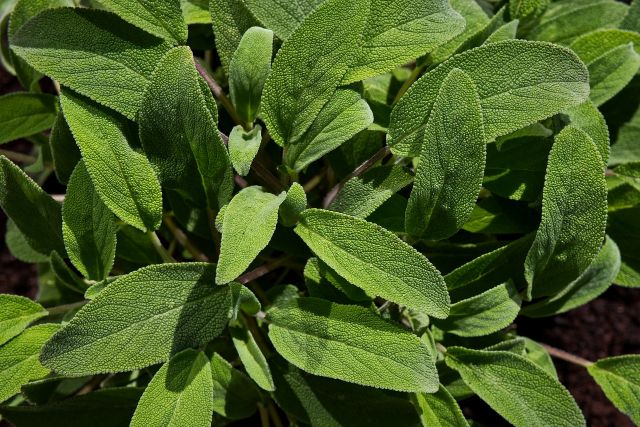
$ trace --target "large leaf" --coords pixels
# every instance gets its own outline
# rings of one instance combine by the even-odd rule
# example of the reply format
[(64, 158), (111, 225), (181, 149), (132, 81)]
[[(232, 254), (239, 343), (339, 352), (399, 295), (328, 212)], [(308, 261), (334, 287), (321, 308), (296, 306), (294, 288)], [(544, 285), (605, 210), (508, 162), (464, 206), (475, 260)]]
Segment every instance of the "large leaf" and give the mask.
[(125, 119), (92, 101), (70, 91), (64, 91), (61, 97), (62, 107), (68, 124), (73, 134), (97, 193), (109, 209), (125, 222), (141, 230), (153, 230), (159, 227), (162, 215), (162, 198), (160, 185), (153, 169), (145, 156), (133, 150), (128, 143), (128, 124)]
[(402, 305), (419, 310), (438, 318), (445, 318), (449, 312), (449, 298), (443, 278), (431, 263), (421, 254), (387, 230), (361, 219), (335, 212), (316, 209), (309, 209), (302, 213), (300, 223), (294, 230), (316, 254), (323, 261), (348, 281), (364, 290), (371, 295), (377, 295)]
[(585, 270), (596, 256), (603, 241), (607, 217), (607, 189), (601, 157), (591, 138), (584, 132), (572, 126), (568, 126), (558, 135), (550, 153), (542, 203), (542, 219), (534, 241), (526, 259), (525, 266), (526, 277), (534, 297), (551, 295), (565, 288)]
[(586, 100), (589, 93), (588, 71), (576, 55), (568, 49), (544, 43), (519, 40), (509, 40), (497, 43), (493, 43), (456, 55), (419, 79), (398, 102), (392, 112), (388, 138), (394, 153), (405, 156), (417, 156), (424, 138), (425, 129), (441, 84), (452, 69), (458, 68), (468, 74), (475, 83), (480, 97), (484, 121), (486, 142), (490, 142), (497, 137), (510, 133)]
[(51, 128), (56, 117), (57, 109), (57, 98), (51, 95), (30, 93), (22, 93), (18, 92), (0, 96), (0, 144), (33, 135)]
[(612, 357), (599, 360), (588, 367), (588, 371), (600, 386), (606, 395), (616, 407), (629, 416), (636, 424), (640, 424), (640, 355), (624, 355), (622, 356)]
[(231, 59), (239, 44), (244, 33), (251, 27), (259, 25), (257, 21), (247, 8), (243, 0), (218, 0), (216, 1), (209, 1), (209, 6), (212, 19), (216, 48), (224, 69), (228, 73)]
[(170, 48), (169, 44), (130, 25), (111, 13), (83, 8), (62, 8), (47, 10), (25, 24), (15, 35), (12, 40), (12, 49), (37, 70), (83, 94), (126, 115), (129, 119), (134, 119), (153, 71), (164, 53)]
[(405, 215), (405, 227), (409, 234), (433, 240), (439, 240), (449, 237), (457, 232), (467, 220), (472, 211), (481, 187), (484, 170), (486, 151), (480, 101), (473, 82), (466, 73), (454, 68), (443, 81), (427, 124), (414, 184)]
[(69, 182), (63, 208), (63, 233), (66, 249), (72, 264), (87, 278), (99, 281), (107, 277), (113, 265), (116, 249), (116, 238), (117, 228), (115, 218), (99, 197), (94, 187), (83, 161), (80, 161), (76, 167)]
[(43, 364), (58, 372), (75, 376), (105, 372), (123, 372), (144, 367), (167, 360), (171, 355), (185, 348), (203, 344), (216, 337), (226, 325), (231, 305), (231, 295), (228, 286), (218, 287), (214, 284), (215, 267), (210, 264), (196, 263), (154, 265), (141, 269), (122, 277), (110, 284), (76, 314), (72, 320), (46, 344), (41, 357)]
[(279, 207), (287, 196), (284, 191), (278, 196), (265, 192), (261, 187), (253, 186), (244, 189), (236, 195), (225, 209), (222, 227), (222, 237), (220, 255), (218, 262), (216, 277), (216, 283), (220, 284), (229, 283), (243, 273), (260, 252), (270, 241), (277, 224)]
[(132, 427), (178, 426), (187, 424), (191, 426), (209, 427), (211, 425), (213, 408), (213, 382), (209, 360), (204, 353), (193, 349), (187, 349), (173, 356), (154, 376), (141, 397), (131, 422)]
[(609, 131), (607, 124), (603, 115), (592, 101), (588, 101), (565, 111), (572, 125), (582, 130), (592, 139), (598, 150), (603, 160), (604, 165), (608, 163), (610, 147)]
[(270, 29), (282, 40), (286, 40), (296, 29), (309, 14), (325, 0), (291, 0), (284, 2), (273, 0), (243, 0), (253, 15), (266, 27)]
[(440, 385), (438, 391), (432, 394), (422, 393), (417, 393), (414, 398), (423, 426), (434, 427), (470, 427), (455, 400), (443, 385)]
[(632, 79), (640, 68), (640, 56), (632, 43), (615, 48), (591, 62), (587, 63), (590, 75), (590, 84), (592, 88), (590, 98), (596, 105), (600, 105), (609, 100), (627, 85)]
[(0, 294), (0, 346), (23, 331), (30, 323), (47, 315), (47, 311), (37, 303), (27, 298), (18, 295)]
[(569, 427), (586, 426), (585, 421), (576, 403), (569, 393), (560, 383), (541, 368), (521, 356), (506, 351), (494, 351), (472, 350), (459, 347), (447, 348), (446, 363), (459, 372), (466, 384), (496, 411), (516, 427)]
[(368, 309), (356, 306), (341, 305), (314, 298), (300, 298), (283, 307), (275, 307), (268, 312), (269, 336), (277, 351), (291, 363), (310, 373), (359, 384), (401, 391), (435, 392), (439, 387), (434, 359), (429, 349), (416, 336), (381, 318)]

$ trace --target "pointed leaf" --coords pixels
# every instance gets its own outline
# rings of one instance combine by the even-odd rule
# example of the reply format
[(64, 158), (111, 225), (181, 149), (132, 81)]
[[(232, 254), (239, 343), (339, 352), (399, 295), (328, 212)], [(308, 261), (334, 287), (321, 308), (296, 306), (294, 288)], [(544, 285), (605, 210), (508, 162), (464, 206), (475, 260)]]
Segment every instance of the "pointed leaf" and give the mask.
[(604, 117), (595, 104), (591, 101), (586, 102), (571, 108), (564, 112), (569, 116), (572, 125), (582, 130), (592, 139), (598, 150), (605, 166), (609, 158), (609, 130)]
[(15, 92), (0, 97), (0, 144), (12, 141), (39, 133), (48, 129), (53, 125), (57, 111), (57, 98), (51, 95), (43, 94), (27, 93)]
[(637, 0), (633, 0), (625, 16), (623, 21), (620, 25), (621, 29), (633, 31), (640, 32), (640, 4)]
[(419, 413), (421, 420), (423, 426), (444, 427), (469, 427), (469, 426), (460, 408), (455, 400), (443, 385), (440, 385), (438, 390), (435, 394), (418, 393), (413, 397)]
[(612, 357), (599, 360), (588, 367), (588, 371), (602, 389), (607, 397), (619, 409), (630, 417), (636, 424), (640, 423), (640, 355), (624, 355), (622, 356)]
[(307, 197), (304, 188), (299, 183), (294, 182), (289, 189), (285, 199), (280, 207), (279, 212), (282, 224), (289, 227), (293, 226), (298, 222), (299, 216), (307, 207)]
[(512, 19), (516, 19), (528, 17), (533, 18), (540, 16), (550, 4), (552, 0), (509, 0), (509, 13)]
[(283, 41), (287, 39), (310, 13), (321, 4), (325, 0), (291, 0), (286, 2), (282, 2), (275, 0), (245, 0), (245, 3), (253, 15), (264, 24), (265, 27), (271, 29)]
[(247, 373), (263, 390), (270, 391), (274, 391), (275, 387), (267, 361), (264, 355), (257, 344), (255, 339), (242, 320), (236, 324), (230, 325), (229, 329), (233, 344)]
[(591, 93), (590, 98), (596, 105), (601, 105), (613, 97), (631, 81), (640, 68), (640, 55), (636, 50), (633, 43), (629, 43), (618, 47), (610, 51), (590, 62), (586, 63), (589, 70), (590, 76)]
[(240, 43), (243, 34), (250, 28), (259, 24), (255, 18), (248, 10), (244, 0), (218, 0), (216, 1), (209, 1), (209, 6), (212, 19), (216, 48), (224, 69), (227, 74), (229, 73), (229, 65), (232, 57)]
[(262, 127), (258, 124), (250, 131), (245, 131), (241, 125), (237, 125), (232, 130), (229, 136), (228, 146), (229, 150), (229, 156), (232, 164), (237, 173), (241, 176), (245, 176), (249, 174), (252, 163), (260, 148), (262, 137)]
[(49, 143), (55, 171), (58, 180), (63, 184), (67, 184), (70, 178), (72, 173), (81, 157), (80, 152), (62, 112), (59, 112), (53, 125), (50, 136)]
[(210, 360), (213, 382), (213, 410), (217, 413), (231, 419), (239, 419), (248, 417), (255, 412), (259, 398), (258, 390), (253, 382), (242, 372), (234, 368), (218, 354), (216, 352)]
[(39, 304), (27, 298), (18, 295), (0, 294), (0, 346), (23, 331), (30, 323), (47, 315), (47, 311)]
[(17, 259), (23, 262), (30, 263), (47, 263), (49, 260), (49, 256), (41, 253), (33, 249), (28, 242), (24, 234), (20, 231), (12, 220), (8, 218), (6, 226), (5, 243), (11, 254)]

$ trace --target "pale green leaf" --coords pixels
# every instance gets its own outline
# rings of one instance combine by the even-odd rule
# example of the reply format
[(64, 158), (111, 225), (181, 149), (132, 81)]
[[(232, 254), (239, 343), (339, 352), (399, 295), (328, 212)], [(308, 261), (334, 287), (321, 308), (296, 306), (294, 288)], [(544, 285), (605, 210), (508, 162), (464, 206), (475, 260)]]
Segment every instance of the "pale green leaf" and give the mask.
[(249, 417), (256, 409), (256, 404), (259, 399), (258, 391), (254, 383), (242, 372), (234, 368), (218, 354), (215, 352), (210, 361), (213, 383), (213, 411), (231, 419), (239, 419)]
[(512, 19), (527, 18), (536, 18), (544, 12), (551, 2), (551, 0), (509, 0), (509, 14)]
[(187, 349), (175, 355), (159, 369), (145, 390), (139, 402), (130, 424), (133, 427), (155, 427), (182, 426), (207, 427), (211, 426), (213, 407), (213, 382), (209, 360), (202, 352), (192, 349)]
[(368, 309), (356, 306), (341, 305), (314, 298), (298, 298), (286, 306), (273, 308), (268, 312), (269, 336), (277, 351), (293, 364), (310, 373), (359, 384), (400, 391), (434, 392), (439, 388), (435, 364), (429, 349), (418, 337), (379, 317)]
[(250, 289), (239, 283), (233, 282), (228, 285), (231, 289), (231, 297), (232, 305), (230, 313), (230, 320), (238, 320), (241, 311), (251, 316), (253, 316), (261, 310), (261, 303)]
[(637, 46), (637, 50), (640, 49), (640, 34), (633, 31), (629, 31), (617, 29), (600, 29), (582, 35), (572, 42), (569, 47), (576, 52), (583, 62), (587, 64), (617, 47), (631, 43)]
[(129, 125), (124, 118), (102, 107), (89, 99), (69, 91), (64, 91), (61, 97), (61, 102), (65, 117), (80, 151), (96, 191), (107, 207), (123, 221), (141, 230), (153, 230), (159, 227), (162, 214), (162, 201), (160, 185), (154, 171), (146, 157), (130, 148), (127, 138)]
[(310, 13), (325, 0), (290, 0), (286, 1), (270, 0), (243, 0), (253, 15), (268, 28), (272, 30), (283, 41), (287, 39)]
[(519, 337), (524, 340), (525, 346), (525, 356), (534, 363), (540, 367), (553, 377), (557, 379), (558, 375), (551, 357), (544, 346), (535, 341), (525, 337)]
[(640, 423), (640, 355), (622, 355), (624, 356), (611, 357), (599, 360), (588, 367), (588, 371), (602, 389), (607, 397), (619, 409), (630, 417), (636, 424)]
[(494, 43), (506, 40), (517, 39), (516, 35), (518, 30), (519, 20), (516, 19), (506, 23), (500, 27), (495, 31), (485, 40), (483, 44), (487, 44)]
[(300, 213), (306, 209), (307, 205), (307, 197), (303, 186), (296, 182), (294, 182), (289, 189), (285, 199), (280, 207), (279, 212), (282, 224), (289, 227), (295, 225), (298, 221)]
[(86, 283), (82, 279), (78, 274), (70, 268), (62, 257), (57, 252), (53, 251), (50, 257), (50, 265), (51, 271), (55, 276), (56, 282), (61, 285), (78, 294), (83, 295), (87, 287)]
[(56, 97), (51, 95), (30, 93), (17, 92), (5, 95), (0, 97), (0, 144), (26, 137), (36, 134), (51, 128), (56, 117), (58, 107)]
[(238, 125), (234, 127), (229, 135), (228, 147), (230, 160), (234, 168), (239, 175), (244, 176), (249, 174), (252, 163), (260, 148), (262, 137), (262, 127), (258, 124), (251, 130), (247, 132), (242, 126)]
[(180, 1), (185, 22), (189, 25), (194, 24), (211, 24), (212, 20), (209, 10), (209, 0), (180, 0)]
[(604, 164), (607, 164), (609, 157), (609, 131), (604, 117), (595, 104), (591, 100), (565, 111), (572, 125), (584, 131), (591, 138), (598, 149)]
[(47, 311), (37, 303), (27, 298), (18, 295), (0, 294), (0, 346), (23, 331), (30, 323), (47, 315)]
[(466, 384), (496, 411), (516, 427), (571, 427), (586, 426), (585, 421), (575, 401), (564, 387), (554, 378), (542, 369), (525, 358), (509, 352), (473, 350), (457, 347), (447, 348), (446, 363), (459, 372)]
[(412, 397), (416, 405), (423, 427), (468, 427), (469, 426), (458, 404), (444, 386), (440, 385), (438, 391), (432, 394), (418, 393)]
[(340, 213), (316, 209), (307, 209), (301, 216), (300, 224), (296, 227), (295, 231), (315, 253), (323, 261), (343, 277), (369, 294), (376, 295), (402, 305), (419, 310), (438, 318), (445, 318), (449, 312), (449, 298), (443, 278), (435, 267), (421, 254), (387, 230), (367, 221)]
[(444, 239), (456, 233), (465, 223), (472, 211), (481, 187), (484, 170), (486, 150), (480, 101), (473, 82), (466, 73), (454, 68), (443, 81), (426, 126), (415, 180), (405, 215), (405, 227), (409, 234), (433, 240)]
[(591, 93), (590, 98), (595, 104), (599, 106), (613, 97), (629, 83), (636, 74), (640, 68), (640, 55), (636, 50), (633, 43), (619, 46), (611, 50), (590, 62), (586, 63), (589, 70), (590, 76)]
[(252, 334), (248, 329), (243, 321), (241, 320), (235, 324), (230, 325), (229, 329), (233, 344), (244, 367), (247, 373), (263, 390), (270, 391), (274, 391), (275, 387), (269, 367), (265, 357)]
[(143, 268), (120, 278), (108, 286), (78, 312), (68, 324), (48, 342), (41, 357), (43, 364), (58, 372), (75, 376), (107, 372), (123, 372), (148, 366), (168, 360), (171, 355), (185, 348), (204, 344), (217, 336), (226, 325), (231, 305), (231, 294), (228, 286), (216, 287), (214, 281), (215, 269), (213, 265), (202, 263), (184, 263), (155, 265)]
[(58, 179), (62, 184), (67, 184), (76, 165), (82, 156), (73, 138), (73, 136), (67, 124), (63, 113), (59, 112), (51, 130), (49, 141), (55, 172)]
[(212, 17), (213, 29), (215, 36), (216, 49), (221, 60), (225, 72), (229, 73), (229, 65), (232, 57), (240, 43), (243, 34), (250, 28), (259, 24), (255, 18), (248, 10), (243, 0), (217, 0), (215, 1), (209, 1), (210, 12)]

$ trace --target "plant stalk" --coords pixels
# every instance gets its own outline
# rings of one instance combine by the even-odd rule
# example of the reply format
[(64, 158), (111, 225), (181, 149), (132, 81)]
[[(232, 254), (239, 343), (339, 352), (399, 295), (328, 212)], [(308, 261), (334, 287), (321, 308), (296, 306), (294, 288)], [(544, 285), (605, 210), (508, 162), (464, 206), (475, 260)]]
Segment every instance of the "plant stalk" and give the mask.
[(551, 346), (546, 344), (540, 343), (550, 355), (554, 357), (586, 368), (587, 367), (593, 364), (593, 362), (572, 354), (560, 349)]
[(214, 78), (204, 69), (200, 63), (196, 59), (195, 64), (196, 68), (199, 73), (203, 78), (209, 87), (214, 96), (220, 101), (225, 109), (229, 114), (234, 122), (239, 125), (246, 129), (246, 124), (239, 116), (235, 108), (220, 86)]
[(177, 226), (173, 220), (170, 215), (165, 215), (164, 220), (163, 218), (165, 224), (178, 243), (182, 246), (198, 261), (205, 262), (209, 262), (209, 258), (197, 248), (193, 244), (188, 238), (188, 236)]
[(176, 261), (168, 252), (164, 247), (157, 234), (153, 231), (148, 231), (147, 234), (153, 246), (157, 253), (158, 253), (165, 263), (175, 263)]
[(3, 155), (9, 159), (15, 162), (26, 164), (34, 164), (37, 160), (35, 157), (25, 154), (8, 150), (0, 149), (0, 155)]

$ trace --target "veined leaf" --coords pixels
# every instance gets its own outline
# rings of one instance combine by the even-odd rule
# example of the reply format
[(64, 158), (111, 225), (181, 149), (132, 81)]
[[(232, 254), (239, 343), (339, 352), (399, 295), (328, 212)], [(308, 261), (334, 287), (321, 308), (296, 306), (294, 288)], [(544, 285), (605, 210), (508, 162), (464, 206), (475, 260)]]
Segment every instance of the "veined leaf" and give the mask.
[(608, 164), (609, 154), (609, 131), (604, 117), (595, 104), (591, 101), (586, 102), (565, 111), (569, 118), (572, 125), (584, 131), (594, 142), (603, 160), (604, 165)]
[(187, 42), (187, 26), (184, 20), (180, 0), (98, 0), (98, 2), (114, 12), (127, 21), (139, 28), (147, 32), (172, 42), (183, 44)]
[(49, 260), (49, 255), (42, 254), (31, 247), (24, 234), (20, 231), (12, 220), (8, 218), (6, 225), (5, 243), (11, 254), (17, 259), (23, 262), (30, 263), (47, 263)]
[(196, 24), (211, 24), (212, 20), (209, 10), (209, 0), (180, 0), (180, 1), (185, 22), (189, 25)]
[(259, 398), (258, 390), (255, 385), (244, 373), (234, 368), (218, 354), (216, 352), (210, 360), (210, 364), (213, 380), (213, 411), (231, 419), (239, 419), (248, 417), (255, 412)]
[(575, 401), (562, 385), (541, 368), (524, 358), (509, 352), (474, 350), (457, 347), (447, 348), (446, 363), (459, 372), (466, 384), (496, 411), (516, 427), (545, 427), (549, 426), (566, 427), (586, 426), (585, 421)]
[(534, 363), (543, 369), (553, 377), (557, 379), (558, 375), (551, 357), (546, 349), (542, 345), (537, 342), (525, 337), (519, 337), (525, 341), (525, 356)]
[(286, 197), (287, 193), (283, 192), (278, 196), (266, 193), (261, 187), (253, 186), (242, 190), (233, 198), (225, 210), (222, 228), (222, 237), (220, 255), (218, 262), (216, 276), (216, 283), (220, 284), (229, 283), (243, 273), (259, 253), (269, 243), (277, 224), (279, 207)]
[(47, 311), (39, 304), (27, 298), (18, 295), (0, 294), (0, 346), (23, 331), (30, 323), (47, 315)]
[(449, 312), (449, 298), (443, 278), (435, 267), (421, 254), (394, 235), (381, 227), (358, 218), (335, 212), (316, 209), (309, 209), (302, 213), (300, 223), (294, 230), (316, 254), (323, 261), (347, 280), (371, 295), (377, 295), (394, 302), (421, 311), (438, 318), (445, 318)]
[(615, 48), (620, 46), (632, 43), (640, 50), (640, 34), (633, 31), (629, 31), (617, 29), (600, 29), (582, 35), (572, 42), (569, 47), (578, 54), (582, 61), (588, 64)]
[(631, 4), (625, 16), (623, 21), (620, 25), (621, 29), (633, 31), (640, 32), (640, 3), (634, 0)]
[(519, 21), (517, 19), (506, 23), (500, 27), (495, 31), (485, 40), (483, 44), (495, 43), (506, 40), (516, 39), (518, 29)]
[(381, 318), (368, 309), (356, 306), (341, 305), (314, 298), (298, 298), (286, 306), (272, 308), (267, 315), (269, 323), (269, 336), (277, 351), (293, 364), (310, 373), (354, 383), (400, 391), (418, 391), (431, 393), (439, 389), (434, 360), (429, 349), (416, 336)]
[(264, 355), (257, 344), (255, 339), (241, 319), (237, 324), (231, 325), (229, 328), (233, 344), (247, 373), (263, 390), (270, 391), (274, 391), (275, 387), (267, 361)]
[(590, 374), (600, 386), (609, 400), (619, 409), (630, 417), (636, 424), (640, 423), (640, 355), (624, 355), (622, 356), (612, 357), (599, 360), (587, 368)]
[(131, 427), (175, 426), (184, 425), (207, 427), (211, 426), (213, 407), (213, 382), (209, 360), (202, 352), (192, 349), (187, 349), (175, 355), (156, 373), (143, 394), (131, 421)]
[(625, 45), (619, 46), (590, 62), (586, 64), (589, 70), (590, 76), (591, 93), (590, 98), (596, 105), (600, 105), (609, 100), (627, 85), (633, 78), (640, 68), (640, 54), (636, 51), (633, 42)]
[(247, 8), (244, 0), (217, 0), (208, 2), (212, 19), (216, 48), (220, 57), (225, 72), (229, 73), (229, 65), (232, 57), (240, 43), (242, 36), (249, 28), (259, 25), (257, 21)]
[(295, 225), (298, 221), (300, 213), (306, 209), (307, 205), (307, 197), (304, 188), (299, 183), (294, 182), (289, 189), (285, 199), (280, 206), (279, 213), (282, 224), (289, 227)]
[[(155, 265), (143, 268), (120, 278), (109, 285), (77, 313), (71, 321), (46, 344), (41, 357), (42, 364), (58, 372), (76, 376), (106, 372), (123, 372), (144, 367), (167, 360), (171, 355), (185, 348), (203, 344), (216, 337), (226, 325), (231, 305), (231, 294), (228, 286), (218, 287), (214, 284), (215, 269), (213, 265), (202, 263), (180, 263)], [(115, 315), (118, 321), (113, 321)]]
[(456, 401), (442, 384), (440, 385), (438, 391), (432, 394), (422, 393), (416, 393), (413, 397), (421, 419), (422, 425), (426, 427), (470, 427)]
[(61, 183), (67, 184), (70, 178), (72, 173), (81, 157), (81, 155), (64, 117), (64, 114), (60, 111), (57, 116), (52, 128), (49, 140), (50, 147), (56, 175), (58, 179)]
[(0, 347), (0, 402), (3, 402), (14, 395), (20, 392), (21, 386), (32, 380), (44, 377), (49, 373), (49, 370), (41, 365), (38, 359), (41, 349), (45, 342), (58, 330), (60, 326), (56, 324), (42, 324), (30, 328)]
[(260, 302), (250, 289), (240, 283), (234, 282), (229, 284), (232, 295), (231, 299), (232, 301), (232, 306), (229, 319), (234, 320), (238, 320), (241, 311), (251, 316), (253, 316), (262, 309)]
[(480, 99), (483, 115), (486, 141), (490, 142), (498, 136), (502, 136), (585, 101), (589, 93), (588, 71), (576, 55), (568, 49), (544, 43), (519, 40), (509, 40), (490, 44), (464, 52), (451, 58), (420, 78), (397, 103), (392, 112), (388, 140), (394, 154), (405, 156), (415, 156), (419, 153), (428, 120), (441, 84), (452, 69), (458, 68), (468, 74), (475, 83)]
[(17, 166), (5, 157), (0, 155), (0, 206), (17, 227), (25, 238), (29, 246), (39, 253), (48, 255), (51, 251), (55, 250), (64, 255), (65, 251), (62, 234), (62, 218), (60, 205), (47, 194)]
[(321, 4), (325, 0), (291, 0), (286, 2), (282, 2), (275, 0), (243, 0), (253, 15), (267, 28), (271, 29), (281, 40), (285, 41), (296, 29), (310, 13)]
[(585, 271), (598, 252), (603, 241), (607, 217), (607, 190), (601, 157), (591, 139), (586, 133), (572, 126), (568, 126), (557, 136), (550, 154), (549, 159), (542, 204), (542, 219), (535, 239), (525, 261), (525, 275), (530, 286), (533, 297), (552, 295), (563, 289)]
[(273, 31), (257, 27), (252, 27), (245, 32), (230, 62), (229, 71), (229, 88), (231, 99), (241, 119), (248, 123), (252, 123), (258, 115), (264, 84), (271, 70), (271, 64), (273, 45)]
[[(216, 104), (209, 90), (204, 91), (201, 85), (201, 78), (196, 70), (192, 53), (188, 47), (178, 47), (167, 53), (158, 66), (143, 100), (139, 114), (140, 132), (140, 139), (151, 162), (157, 169), (164, 187), (171, 188), (194, 199), (198, 205), (202, 205), (202, 194), (206, 198), (207, 206), (215, 210), (227, 203), (232, 191), (232, 173), (228, 154), (219, 135), (217, 127), (217, 110), (208, 107)], [(200, 174), (193, 173), (196, 169)]]
[(228, 147), (229, 151), (229, 156), (234, 168), (240, 176), (245, 176), (249, 174), (252, 163), (260, 148), (262, 137), (262, 127), (258, 124), (250, 131), (245, 131), (242, 126), (238, 125), (234, 127), (229, 135)]
[(630, 162), (640, 161), (640, 146), (637, 142), (640, 138), (640, 108), (638, 108), (630, 120), (619, 129), (617, 140), (611, 147), (611, 154), (609, 162), (612, 165)]
[(65, 245), (71, 261), (78, 270), (87, 278), (99, 281), (107, 277), (113, 265), (116, 249), (116, 236), (117, 230), (115, 218), (99, 197), (94, 187), (83, 161), (79, 161), (69, 182), (63, 208), (63, 233)]
[(15, 92), (0, 97), (0, 144), (8, 142), (33, 135), (48, 129), (53, 125), (57, 112), (57, 97), (45, 94), (27, 93)]
[(414, 184), (405, 215), (405, 227), (409, 234), (433, 240), (444, 239), (456, 233), (464, 224), (471, 213), (481, 187), (484, 170), (486, 151), (480, 101), (473, 82), (466, 73), (454, 68), (443, 81), (424, 132), (424, 142), (422, 146)]
[[(80, 93), (120, 112), (129, 118), (134, 120), (153, 71), (165, 52), (171, 48), (169, 44), (130, 25), (111, 13), (83, 8), (62, 8), (46, 10), (22, 26), (12, 39), (12, 49), (37, 70)], [(97, 80), (104, 84), (96, 84)]]
[(550, 0), (509, 0), (509, 14), (512, 19), (529, 18), (534, 18), (542, 14), (552, 1)]
[(304, 270), (305, 283), (312, 293), (314, 287), (316, 287), (316, 293), (322, 293), (321, 287), (332, 286), (345, 295), (352, 301), (370, 301), (371, 299), (363, 290), (353, 285), (340, 276), (332, 269), (319, 259), (314, 257), (308, 260)]
[(141, 230), (156, 230), (160, 225), (162, 213), (162, 200), (159, 182), (147, 158), (131, 149), (127, 140), (128, 123), (122, 117), (100, 106), (93, 101), (69, 91), (65, 91), (60, 98), (65, 117), (73, 134), (95, 188), (106, 206), (123, 221)]

